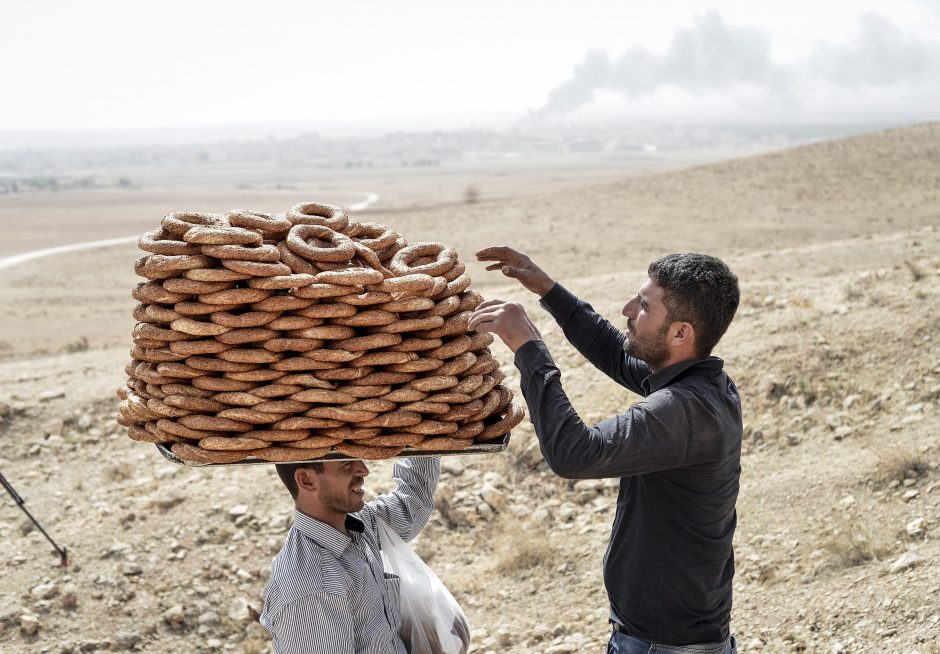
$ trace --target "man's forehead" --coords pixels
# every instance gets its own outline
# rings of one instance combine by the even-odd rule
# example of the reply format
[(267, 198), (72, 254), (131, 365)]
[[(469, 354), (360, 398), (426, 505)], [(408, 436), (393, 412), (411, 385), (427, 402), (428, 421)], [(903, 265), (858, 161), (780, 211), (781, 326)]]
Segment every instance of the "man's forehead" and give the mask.
[(657, 303), (662, 301), (664, 292), (663, 288), (657, 285), (653, 280), (648, 278), (644, 284), (640, 288), (637, 295), (643, 300), (649, 303)]

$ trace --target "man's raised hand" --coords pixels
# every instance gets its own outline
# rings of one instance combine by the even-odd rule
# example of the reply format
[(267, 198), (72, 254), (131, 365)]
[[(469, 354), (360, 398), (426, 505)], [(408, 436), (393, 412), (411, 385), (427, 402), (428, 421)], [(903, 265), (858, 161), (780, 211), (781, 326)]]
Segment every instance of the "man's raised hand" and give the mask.
[(489, 332), (496, 335), (515, 353), (524, 343), (534, 340), (541, 340), (541, 334), (528, 317), (523, 307), (519, 303), (493, 299), (481, 303), (472, 314), (469, 320), (468, 331)]
[(487, 266), (485, 270), (500, 270), (505, 276), (516, 279), (528, 290), (542, 297), (550, 291), (555, 282), (526, 255), (507, 246), (495, 246), (482, 249), (476, 253), (477, 260), (494, 262)]

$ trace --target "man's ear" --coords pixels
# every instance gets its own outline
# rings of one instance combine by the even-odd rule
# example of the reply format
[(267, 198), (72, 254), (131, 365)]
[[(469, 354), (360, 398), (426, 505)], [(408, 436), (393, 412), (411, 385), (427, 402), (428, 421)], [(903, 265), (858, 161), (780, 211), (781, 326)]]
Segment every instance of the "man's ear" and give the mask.
[(316, 492), (318, 489), (318, 480), (316, 475), (313, 470), (305, 468), (299, 468), (294, 471), (294, 479), (297, 485), (298, 489), (307, 492)]
[(672, 326), (672, 331), (671, 344), (675, 347), (681, 347), (689, 344), (694, 345), (696, 336), (694, 326), (688, 322), (675, 322)]

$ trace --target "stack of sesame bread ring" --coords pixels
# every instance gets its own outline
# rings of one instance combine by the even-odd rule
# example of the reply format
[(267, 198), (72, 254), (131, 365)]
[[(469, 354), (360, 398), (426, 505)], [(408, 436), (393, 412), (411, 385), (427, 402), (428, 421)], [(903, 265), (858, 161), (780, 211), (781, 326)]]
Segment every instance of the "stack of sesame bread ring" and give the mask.
[(407, 451), (462, 452), (503, 437), (524, 418), (489, 348), (492, 335), (466, 331), (470, 314), (483, 298), (473, 289), (455, 250), (437, 242), (409, 243), (393, 229), (377, 222), (353, 222), (341, 208), (305, 202), (280, 215), (235, 210), (225, 214), (175, 213), (164, 217), (160, 227), (139, 237), (139, 247), (148, 253), (135, 262), (135, 272), (146, 280), (133, 289), (135, 326), (126, 386), (120, 388), (119, 420), (133, 440), (161, 443), (185, 462), (218, 465), (248, 460), (283, 462), (315, 460), (334, 452), (349, 458), (382, 459)]

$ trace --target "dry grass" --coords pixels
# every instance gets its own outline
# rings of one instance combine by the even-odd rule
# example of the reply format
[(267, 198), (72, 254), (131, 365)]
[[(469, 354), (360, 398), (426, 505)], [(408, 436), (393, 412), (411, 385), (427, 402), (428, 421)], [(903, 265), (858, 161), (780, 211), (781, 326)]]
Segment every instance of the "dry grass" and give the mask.
[(550, 569), (554, 568), (559, 562), (557, 550), (540, 534), (531, 534), (525, 530), (505, 531), (505, 538), (498, 549), (496, 566), (496, 570), (501, 574), (511, 576), (517, 576), (531, 569), (537, 568)]

